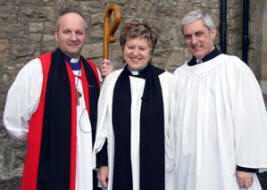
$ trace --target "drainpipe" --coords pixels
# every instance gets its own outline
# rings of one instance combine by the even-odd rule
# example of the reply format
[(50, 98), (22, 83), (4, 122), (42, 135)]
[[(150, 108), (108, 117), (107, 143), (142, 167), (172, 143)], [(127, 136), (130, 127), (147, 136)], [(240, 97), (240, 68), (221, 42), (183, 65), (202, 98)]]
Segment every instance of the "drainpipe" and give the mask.
[(242, 48), (242, 59), (247, 65), (248, 63), (248, 52), (249, 40), (249, 36), (248, 32), (249, 28), (249, 0), (243, 0), (243, 32), (242, 39), (243, 43)]
[(223, 53), (227, 53), (227, 36), (226, 38), (227, 34), (227, 0), (221, 0), (221, 20), (220, 24), (221, 22), (220, 31), (221, 35), (220, 37), (221, 39), (220, 38), (221, 44), (221, 52)]

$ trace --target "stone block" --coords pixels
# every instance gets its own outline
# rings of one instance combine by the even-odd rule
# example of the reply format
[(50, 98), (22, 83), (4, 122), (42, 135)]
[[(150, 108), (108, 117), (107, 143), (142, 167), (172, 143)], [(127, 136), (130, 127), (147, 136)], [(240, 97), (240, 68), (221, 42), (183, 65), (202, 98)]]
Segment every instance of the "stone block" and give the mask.
[(39, 33), (33, 33), (29, 34), (29, 37), (28, 37), (30, 41), (40, 42), (42, 37), (43, 36)]
[[(40, 14), (43, 16), (39, 16), (40, 18), (44, 17), (48, 20), (46, 21), (53, 22), (56, 20), (57, 16), (57, 14), (54, 7), (44, 7), (42, 11), (40, 11)], [(42, 15), (44, 14), (45, 16)]]
[(9, 76), (7, 74), (3, 73), (4, 74), (1, 73), (2, 78), (1, 76), (1, 82), (6, 83), (10, 80)]
[(239, 33), (238, 35), (236, 32), (231, 32), (231, 30), (228, 31), (227, 39), (227, 43), (229, 46), (237, 44), (241, 44), (242, 43), (241, 40), (242, 42), (242, 38)]
[(0, 5), (0, 12), (3, 13), (8, 13), (10, 15), (16, 14), (16, 13), (18, 9), (18, 5), (17, 7), (16, 2), (12, 1), (14, 2), (10, 1), (4, 1), (6, 2), (5, 5)]
[(25, 25), (21, 23), (1, 23), (0, 31), (1, 35), (16, 35), (18, 33), (26, 33)]
[(261, 78), (267, 80), (267, 66), (266, 62), (267, 58), (267, 51), (263, 51), (265, 52), (262, 52), (261, 61), (262, 64), (263, 62), (262, 66), (261, 71)]
[(155, 4), (156, 3), (145, 1), (138, 1), (141, 3), (138, 3), (138, 7), (137, 12), (138, 15), (142, 15), (142, 18), (146, 18), (151, 17), (152, 13), (154, 16), (153, 12), (157, 11), (151, 7), (155, 6), (158, 8), (156, 9), (160, 9), (157, 7), (160, 6)]
[(176, 9), (177, 14), (177, 18), (181, 18), (180, 19), (188, 12), (194, 9), (194, 4), (190, 3), (192, 2), (182, 1), (178, 1)]
[[(94, 26), (94, 28), (89, 30), (88, 35), (88, 42), (91, 43), (98, 43), (103, 41), (103, 29), (99, 27), (95, 28)], [(116, 39), (118, 39), (117, 37)]]
[(91, 26), (94, 26), (99, 25), (103, 26), (104, 20), (104, 12), (102, 13), (103, 12), (99, 13), (96, 13), (91, 15), (90, 22), (91, 20)]
[(24, 44), (12, 44), (11, 49), (11, 51), (15, 57), (22, 57), (29, 56), (33, 56), (34, 52), (34, 48), (33, 46), (26, 43), (22, 43)]
[(91, 14), (95, 14), (100, 12), (99, 10), (103, 10), (103, 11), (100, 11), (104, 13), (104, 10), (103, 8), (101, 6), (99, 1), (81, 1), (80, 3), (80, 7), (82, 11), (82, 12), (87, 13), (90, 15)]
[(262, 47), (262, 51), (263, 53), (267, 53), (267, 37), (264, 37), (262, 40), (262, 44), (261, 42)]
[(242, 6), (241, 1), (239, 0), (229, 0), (231, 1), (227, 1), (227, 6), (228, 8), (239, 9), (241, 12)]
[(29, 23), (29, 32), (33, 32), (34, 33), (38, 32), (42, 32), (44, 28), (44, 24), (39, 22), (35, 23)]
[(249, 8), (250, 13), (249, 11), (250, 16), (249, 20), (252, 21), (259, 22), (259, 20), (262, 20), (262, 13), (264, 12), (263, 8), (265, 7), (263, 5), (262, 7), (260, 1), (251, 1), (249, 4), (249, 6), (250, 10)]
[(170, 4), (166, 2), (164, 4), (164, 1), (159, 1), (160, 3), (155, 2), (155, 6), (154, 4), (151, 9), (153, 10), (149, 12), (155, 13), (152, 15), (155, 15), (163, 20), (164, 20), (163, 18), (174, 17), (176, 16), (177, 12), (177, 8), (179, 4), (177, 3), (172, 3), (172, 6), (170, 6)]
[(47, 34), (53, 34), (53, 36), (56, 29), (56, 25), (55, 22), (46, 22), (45, 21), (44, 26), (43, 32)]
[(169, 71), (173, 72), (177, 67), (182, 65), (183, 63), (184, 65), (184, 55), (183, 48), (181, 48), (177, 46), (178, 47), (175, 47), (167, 61), (167, 65), (170, 70)]
[(263, 42), (264, 44), (267, 43), (267, 22), (263, 24), (262, 29), (262, 35), (261, 33), (262, 36), (261, 37), (263, 38)]
[(55, 19), (55, 15), (56, 13), (54, 8), (53, 7), (37, 6), (27, 6), (23, 5), (25, 6), (21, 7), (19, 14), (22, 17), (26, 17), (23, 19), (27, 20), (27, 19), (31, 21), (35, 20), (35, 21), (39, 20), (38, 21), (48, 20), (51, 21)]
[(34, 7), (30, 7), (24, 6), (26, 7), (21, 7), (22, 12), (21, 10), (20, 14), (23, 15), (28, 16), (32, 16), (34, 13)]
[(123, 61), (123, 55), (122, 50), (112, 50), (110, 54), (111, 60), (112, 60), (116, 61), (120, 63)]
[(8, 40), (6, 39), (0, 39), (0, 58), (7, 57), (9, 53), (9, 49), (10, 45)]
[(260, 83), (261, 88), (263, 93), (266, 94), (267, 94), (267, 78), (264, 79), (266, 80), (261, 80)]
[(123, 54), (122, 49), (119, 44), (119, 41), (116, 42), (111, 44), (110, 49), (111, 50), (110, 53), (110, 58), (111, 60), (120, 64), (123, 62)]
[(201, 3), (201, 0), (189, 0), (193, 3)]
[(0, 19), (5, 19), (6, 20), (11, 14), (7, 12), (4, 12), (4, 11), (0, 9)]
[(53, 41), (43, 41), (42, 43), (42, 47), (41, 45), (39, 53), (42, 54), (50, 51), (54, 51), (56, 49), (57, 45), (55, 41), (51, 42)]
[(220, 1), (218, 0), (202, 0), (200, 1), (203, 8), (210, 8), (214, 9), (215, 8), (219, 8), (220, 6)]
[(13, 177), (15, 178), (11, 178), (6, 180), (0, 180), (0, 189), (3, 190), (16, 190), (20, 189), (21, 178), (19, 177)]
[(192, 55), (188, 49), (189, 48), (184, 48), (183, 52), (185, 53), (183, 53), (184, 57), (184, 63), (185, 63), (189, 62), (192, 58)]
[(168, 65), (168, 59), (169, 59), (171, 55), (171, 51), (170, 51), (167, 49), (155, 49), (155, 51), (153, 57), (153, 63), (157, 66), (158, 66), (163, 69), (166, 69)]
[(0, 23), (13, 23), (17, 22), (17, 15), (15, 14), (8, 14), (8, 15), (1, 17), (0, 18)]
[(54, 42), (55, 40), (55, 39), (54, 35), (50, 34), (44, 34), (43, 39), (43, 41), (47, 42), (51, 41)]
[(44, 3), (53, 3), (55, 1), (53, 0), (43, 0)]
[(82, 51), (82, 55), (84, 55), (84, 57), (95, 58), (103, 57), (102, 56), (102, 48), (103, 44), (101, 43), (97, 43), (95, 44), (86, 44), (83, 49)]
[(227, 25), (228, 23), (227, 27), (229, 30), (233, 30), (239, 28), (240, 32), (242, 29), (241, 27), (240, 29), (240, 23), (242, 23), (242, 15), (240, 15), (240, 14), (237, 10), (233, 9), (229, 9), (227, 16)]
[[(260, 182), (262, 186), (263, 190), (267, 190), (267, 178), (265, 175), (265, 178), (261, 178), (260, 181)], [(266, 110), (267, 108), (267, 94), (263, 94), (263, 96), (265, 104)]]

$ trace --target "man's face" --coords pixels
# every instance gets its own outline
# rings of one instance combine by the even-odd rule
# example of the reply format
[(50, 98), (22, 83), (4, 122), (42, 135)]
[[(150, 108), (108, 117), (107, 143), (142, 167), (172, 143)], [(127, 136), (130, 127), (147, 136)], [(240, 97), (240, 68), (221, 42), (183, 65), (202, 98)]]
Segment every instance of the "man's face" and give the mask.
[(67, 55), (73, 58), (79, 58), (80, 54), (85, 43), (87, 37), (86, 24), (84, 20), (79, 14), (70, 12), (64, 15), (60, 18), (58, 28), (56, 32), (55, 33), (55, 38), (61, 51), (65, 53)]
[(183, 30), (183, 32), (184, 38), (189, 50), (193, 55), (195, 57), (198, 59), (201, 59), (211, 52), (214, 46), (214, 39), (216, 35), (216, 30), (215, 28), (210, 30), (205, 26), (202, 19), (198, 20), (188, 24), (184, 25)]

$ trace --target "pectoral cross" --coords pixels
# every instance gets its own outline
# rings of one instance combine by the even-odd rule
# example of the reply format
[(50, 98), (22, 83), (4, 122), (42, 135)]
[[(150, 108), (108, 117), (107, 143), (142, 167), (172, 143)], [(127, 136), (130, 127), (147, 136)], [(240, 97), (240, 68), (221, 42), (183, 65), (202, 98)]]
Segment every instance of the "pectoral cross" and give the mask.
[(80, 104), (79, 98), (83, 96), (82, 95), (76, 87), (76, 95), (77, 105), (81, 105)]

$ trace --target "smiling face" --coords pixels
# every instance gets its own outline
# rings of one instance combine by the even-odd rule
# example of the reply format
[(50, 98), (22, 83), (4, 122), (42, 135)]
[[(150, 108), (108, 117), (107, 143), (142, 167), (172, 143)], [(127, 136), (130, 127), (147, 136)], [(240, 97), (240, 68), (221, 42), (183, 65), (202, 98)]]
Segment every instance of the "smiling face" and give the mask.
[(151, 49), (149, 45), (148, 40), (145, 38), (137, 37), (139, 38), (131, 38), (127, 40), (123, 49), (123, 53), (124, 59), (128, 65), (128, 66), (130, 70), (139, 70), (145, 68), (149, 61), (151, 57), (150, 53)]
[(205, 26), (202, 19), (193, 22), (185, 25), (183, 27), (183, 32), (184, 38), (189, 50), (193, 55), (195, 57), (198, 59), (201, 59), (211, 52), (214, 46), (214, 41), (216, 34), (216, 29), (214, 28), (210, 30)]
[(87, 37), (86, 24), (84, 20), (79, 14), (72, 12), (68, 13), (64, 15), (59, 19), (57, 31), (55, 33), (55, 38), (60, 49), (63, 52), (67, 55), (73, 58), (79, 58), (82, 49), (85, 43)]

